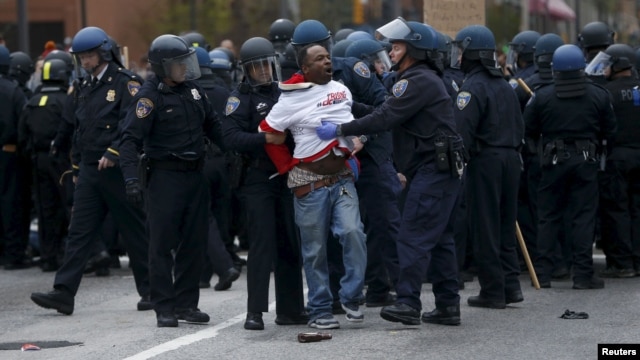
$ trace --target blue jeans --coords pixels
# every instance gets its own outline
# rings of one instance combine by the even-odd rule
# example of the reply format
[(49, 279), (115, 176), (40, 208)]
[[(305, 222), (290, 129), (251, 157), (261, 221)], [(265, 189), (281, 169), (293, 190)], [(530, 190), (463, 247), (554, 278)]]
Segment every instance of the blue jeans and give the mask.
[(295, 219), (296, 223), (299, 227), (301, 236), (301, 247), (305, 273), (309, 290), (307, 307), (309, 315), (311, 321), (326, 315), (331, 315), (333, 298), (330, 289), (326, 247), (329, 236), (329, 230), (339, 240), (343, 248), (343, 259), (345, 272), (340, 281), (341, 288), (339, 294), (341, 303), (348, 304), (357, 304), (363, 297), (364, 276), (367, 261), (366, 254), (366, 239), (360, 217), (359, 203), (355, 187), (351, 179), (344, 179), (331, 186), (317, 189), (300, 199), (294, 197)]

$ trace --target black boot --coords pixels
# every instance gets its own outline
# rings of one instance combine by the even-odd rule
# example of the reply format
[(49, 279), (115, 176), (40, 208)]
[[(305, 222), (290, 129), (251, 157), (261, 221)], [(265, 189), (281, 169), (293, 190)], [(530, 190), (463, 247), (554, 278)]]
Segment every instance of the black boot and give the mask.
[(422, 314), (422, 322), (435, 324), (448, 325), (460, 325), (461, 322), (460, 317), (460, 309), (459, 304), (446, 307), (436, 307), (432, 312), (426, 312)]

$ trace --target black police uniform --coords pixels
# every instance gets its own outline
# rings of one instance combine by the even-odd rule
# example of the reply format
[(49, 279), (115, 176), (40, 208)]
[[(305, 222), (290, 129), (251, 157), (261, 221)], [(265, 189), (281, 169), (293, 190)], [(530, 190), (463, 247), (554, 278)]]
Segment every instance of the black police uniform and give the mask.
[[(202, 172), (205, 144), (205, 135), (217, 145), (223, 147), (219, 120), (203, 90), (196, 82), (190, 80), (169, 88), (157, 75), (144, 83), (136, 95), (134, 104), (128, 108), (122, 137), (121, 154), (121, 165), (125, 181), (139, 178), (138, 167), (138, 150), (143, 147), (144, 153), (148, 160), (148, 178), (146, 186), (146, 199), (149, 241), (149, 274), (152, 300), (156, 314), (196, 311), (199, 300), (199, 282), (207, 242), (209, 205), (208, 183)], [(145, 179), (140, 177), (141, 185), (145, 186)]]
[(73, 136), (73, 163), (78, 172), (78, 177), (75, 188), (73, 209), (63, 265), (57, 271), (53, 288), (63, 288), (76, 295), (86, 265), (92, 250), (92, 245), (101, 231), (103, 222), (108, 212), (113, 216), (113, 220), (123, 238), (129, 257), (138, 293), (142, 297), (149, 297), (147, 239), (144, 229), (144, 215), (142, 211), (133, 207), (126, 201), (124, 184), (120, 167), (116, 166), (98, 170), (98, 162), (103, 156), (117, 163), (119, 154), (119, 131), (126, 112), (140, 86), (140, 79), (128, 70), (118, 67), (115, 63), (109, 62), (101, 78), (92, 81), (90, 77), (85, 78), (74, 93), (74, 106), (75, 132)]
[(607, 267), (619, 269), (634, 269), (636, 273), (640, 272), (640, 126), (637, 119), (640, 105), (640, 82), (634, 76), (628, 76), (615, 79), (607, 83), (606, 87), (612, 95), (612, 102), (617, 121), (618, 129), (606, 161), (606, 171), (601, 174), (600, 199), (602, 218), (602, 233), (611, 242), (603, 241), (603, 248), (607, 261)]
[(69, 153), (62, 153), (50, 154), (50, 146), (56, 135), (59, 126), (62, 120), (62, 114), (68, 98), (66, 87), (55, 83), (45, 82), (39, 93), (29, 100), (21, 117), (18, 130), (18, 138), (20, 146), (31, 158), (33, 167), (35, 204), (38, 215), (38, 232), (41, 268), (48, 271), (57, 270), (58, 264), (58, 257), (63, 255), (63, 238), (66, 234), (69, 221), (65, 202), (68, 196), (65, 188), (59, 185), (60, 177), (70, 166)]
[(479, 298), (498, 304), (504, 304), (506, 299), (520, 291), (519, 270), (516, 249), (515, 228), (518, 184), (521, 164), (518, 149), (522, 142), (524, 131), (524, 126), (516, 95), (513, 90), (503, 78), (493, 76), (478, 62), (467, 73), (458, 95), (454, 112), (458, 128), (470, 157), (467, 168), (465, 190), (467, 201), (470, 237), (474, 248), (474, 259), (478, 267), (478, 277), (481, 288)]
[(3, 148), (0, 154), (0, 170), (2, 174), (0, 178), (0, 188), (2, 192), (0, 196), (0, 215), (2, 219), (0, 230), (0, 255), (4, 254), (5, 269), (20, 268), (27, 266), (24, 252), (27, 239), (23, 238), (21, 222), (21, 204), (19, 195), (19, 186), (23, 179), (18, 178), (18, 155), (16, 151), (17, 139), (17, 127), (20, 115), (26, 102), (26, 98), (17, 84), (5, 75), (0, 75), (0, 130), (1, 134), (0, 143)]
[(280, 92), (277, 83), (253, 88), (243, 82), (229, 97), (223, 123), (225, 142), (229, 150), (238, 151), (247, 161), (239, 187), (238, 193), (244, 205), (246, 230), (250, 247), (247, 262), (247, 284), (248, 294), (247, 311), (251, 313), (268, 312), (268, 304), (270, 271), (274, 270), (276, 302), (276, 314), (298, 318), (304, 311), (304, 300), (301, 269), (302, 263), (298, 230), (295, 224), (292, 193), (287, 186), (287, 177), (280, 175), (269, 178), (278, 172), (264, 149), (266, 142), (264, 134), (257, 132), (259, 124), (267, 115), (278, 99)]
[[(453, 237), (454, 208), (459, 191), (460, 181), (458, 174), (454, 176), (448, 171), (437, 171), (435, 143), (440, 136), (461, 143), (455, 128), (450, 98), (440, 77), (425, 63), (416, 63), (400, 74), (390, 97), (370, 114), (341, 126), (342, 135), (350, 135), (391, 130), (395, 163), (399, 172), (407, 177), (407, 194), (402, 213), (397, 245), (399, 264), (399, 277), (396, 285), (397, 299), (396, 304), (405, 304), (418, 311), (422, 308), (420, 292), (424, 275), (431, 264), (431, 277), (437, 309), (459, 305), (457, 270)], [(363, 114), (363, 105), (354, 103), (353, 108), (356, 117)]]
[[(365, 282), (367, 286), (366, 301), (369, 305), (388, 304), (390, 299), (388, 294), (394, 287), (398, 277), (398, 258), (395, 244), (397, 240), (400, 222), (400, 209), (397, 201), (402, 188), (393, 163), (392, 154), (391, 134), (387, 131), (373, 132), (368, 130), (358, 135), (366, 134), (367, 141), (357, 156), (362, 169), (356, 185), (365, 232), (367, 236), (367, 266), (365, 274)], [(351, 91), (355, 102), (376, 106), (384, 102), (388, 94), (386, 88), (365, 63), (355, 58), (339, 58), (332, 58), (333, 79), (342, 83)], [(336, 241), (328, 241), (328, 247), (331, 287), (337, 305), (338, 300), (339, 280), (344, 273), (340, 244)]]
[[(205, 159), (203, 171), (208, 181), (211, 200), (209, 206), (210, 216), (207, 252), (201, 277), (201, 283), (208, 284), (214, 272), (220, 276), (234, 266), (233, 261), (230, 256), (232, 249), (227, 249), (225, 245), (234, 242), (230, 237), (230, 219), (231, 201), (227, 162), (225, 154), (216, 144), (210, 144), (210, 149)], [(224, 113), (227, 99), (230, 93), (221, 81), (216, 81), (217, 76), (212, 74), (204, 74), (196, 81), (202, 88), (211, 102), (214, 111), (220, 116)]]
[(538, 214), (539, 218), (538, 237), (541, 271), (539, 278), (541, 284), (549, 282), (552, 269), (552, 258), (559, 233), (567, 223), (571, 225), (566, 228), (566, 239), (573, 245), (573, 277), (574, 285), (583, 285), (589, 288), (593, 274), (592, 250), (594, 235), (594, 224), (598, 200), (597, 163), (595, 149), (601, 139), (611, 139), (615, 133), (616, 124), (608, 90), (586, 80), (585, 95), (562, 98), (558, 97), (557, 84), (552, 84), (540, 87), (524, 111), (527, 137), (541, 141), (543, 152), (541, 160), (542, 172), (538, 195)]

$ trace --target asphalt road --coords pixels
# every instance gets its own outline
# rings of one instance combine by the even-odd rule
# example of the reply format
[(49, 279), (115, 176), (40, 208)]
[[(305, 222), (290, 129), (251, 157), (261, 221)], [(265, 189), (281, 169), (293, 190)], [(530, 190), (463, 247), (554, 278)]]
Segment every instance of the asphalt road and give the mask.
[[(218, 359), (581, 359), (597, 359), (597, 343), (640, 343), (640, 277), (628, 279), (607, 279), (604, 290), (571, 290), (572, 281), (552, 282), (552, 289), (534, 290), (526, 273), (521, 276), (525, 301), (503, 310), (471, 308), (466, 303), (467, 297), (478, 294), (479, 286), (477, 281), (470, 283), (461, 292), (462, 325), (453, 327), (425, 324), (418, 326), (408, 326), (387, 322), (379, 317), (379, 308), (364, 308), (365, 322), (357, 324), (348, 323), (340, 314), (341, 329), (331, 330), (333, 339), (315, 343), (297, 343), (298, 332), (317, 331), (305, 326), (275, 326), (273, 311), (264, 315), (265, 331), (247, 331), (242, 328), (246, 309), (246, 273), (227, 291), (202, 290), (199, 307), (212, 317), (208, 325), (180, 324), (179, 328), (156, 328), (154, 312), (139, 312), (134, 309), (138, 299), (130, 271), (126, 267), (111, 271), (111, 277), (101, 278), (89, 275), (84, 278), (76, 299), (74, 315), (68, 316), (37, 307), (28, 297), (32, 291), (47, 291), (52, 287), (53, 273), (43, 273), (37, 268), (15, 271), (0, 271), (0, 359)], [(566, 309), (589, 313), (589, 320), (567, 320), (558, 318)], [(434, 302), (429, 284), (423, 284), (422, 299), (425, 310), (431, 310)], [(39, 345), (42, 350), (21, 352), (20, 346), (26, 343)], [(603, 268), (604, 258), (600, 255), (595, 255), (596, 268)]]

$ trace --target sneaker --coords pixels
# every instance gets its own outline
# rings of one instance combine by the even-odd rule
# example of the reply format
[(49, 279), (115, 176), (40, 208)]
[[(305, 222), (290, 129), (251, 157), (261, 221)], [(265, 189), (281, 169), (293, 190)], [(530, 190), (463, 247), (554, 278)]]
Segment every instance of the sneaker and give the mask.
[(312, 321), (309, 325), (310, 327), (320, 329), (336, 329), (340, 328), (340, 325), (338, 321), (331, 315), (326, 315)]
[(353, 322), (362, 322), (364, 319), (364, 314), (359, 310), (359, 306), (357, 304), (353, 305), (341, 304), (342, 309), (346, 312), (345, 316), (348, 321)]

